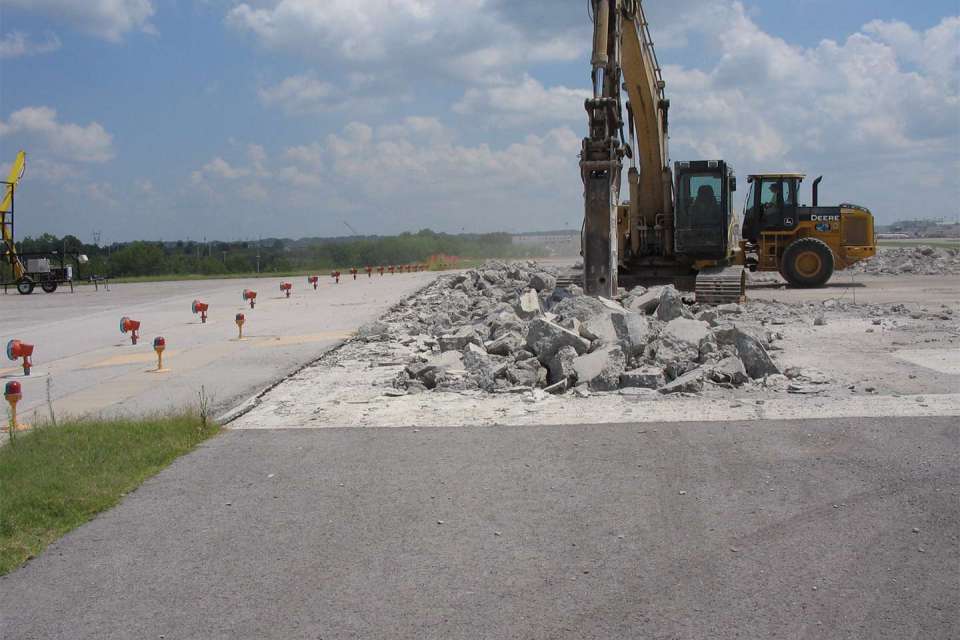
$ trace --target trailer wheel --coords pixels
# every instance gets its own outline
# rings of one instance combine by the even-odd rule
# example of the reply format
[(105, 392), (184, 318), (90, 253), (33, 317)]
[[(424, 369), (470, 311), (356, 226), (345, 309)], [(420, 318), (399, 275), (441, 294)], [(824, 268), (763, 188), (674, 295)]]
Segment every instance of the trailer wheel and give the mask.
[(33, 293), (35, 287), (35, 283), (28, 277), (25, 276), (16, 282), (17, 289), (19, 294), (24, 295), (29, 295)]
[(46, 293), (54, 293), (58, 287), (58, 283), (54, 281), (47, 281), (41, 283), (42, 290)]
[(832, 276), (834, 269), (834, 256), (829, 246), (818, 238), (800, 238), (788, 246), (784, 253), (781, 266), (781, 273), (793, 287), (814, 288), (823, 286)]

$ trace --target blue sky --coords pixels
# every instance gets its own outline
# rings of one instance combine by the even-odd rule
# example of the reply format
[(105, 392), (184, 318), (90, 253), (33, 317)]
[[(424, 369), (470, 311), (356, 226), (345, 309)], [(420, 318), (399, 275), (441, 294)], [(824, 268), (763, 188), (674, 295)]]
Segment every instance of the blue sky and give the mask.
[[(445, 231), (530, 230), (579, 227), (582, 206), (576, 154), (586, 126), (582, 102), (589, 78), (586, 1), (419, 0), (0, 0), (0, 163), (9, 163), (18, 148), (28, 150), (28, 168), (17, 199), (18, 235), (71, 233), (87, 240), (98, 230), (106, 240), (345, 235), (344, 219), (364, 233), (391, 233), (428, 227)], [(671, 145), (673, 160), (723, 156), (740, 173), (787, 169), (825, 175), (822, 200), (862, 202), (883, 221), (915, 216), (957, 217), (960, 128), (957, 2), (825, 1), (647, 0), (646, 5), (674, 107)]]

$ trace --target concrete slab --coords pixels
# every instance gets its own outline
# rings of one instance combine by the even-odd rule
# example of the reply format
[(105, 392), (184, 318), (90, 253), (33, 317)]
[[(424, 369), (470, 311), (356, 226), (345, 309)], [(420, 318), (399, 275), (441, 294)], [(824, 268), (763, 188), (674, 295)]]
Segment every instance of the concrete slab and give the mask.
[[(299, 279), (264, 278), (125, 284), (112, 284), (109, 291), (82, 286), (69, 293), (0, 296), (0, 343), (15, 338), (36, 345), (33, 376), (23, 378), (21, 369), (5, 361), (0, 381), (17, 375), (25, 390), (19, 413), (28, 422), (45, 419), (48, 375), (52, 402), (58, 417), (95, 413), (114, 414), (162, 411), (195, 403), (201, 385), (212, 399), (212, 408), (218, 411), (232, 406), (306, 364), (405, 297), (432, 281), (435, 274), (421, 273), (346, 280), (339, 285), (324, 280), (316, 292)], [(168, 340), (163, 363), (171, 371), (164, 376), (148, 375), (156, 362), (151, 339), (160, 334)], [(122, 315), (142, 321), (141, 340), (135, 347), (118, 330)], [(191, 302), (198, 298), (210, 304), (209, 321), (203, 325), (191, 312)], [(237, 312), (246, 314), (245, 341), (238, 341), (234, 317)], [(244, 288), (259, 291), (256, 308), (252, 310), (240, 297)], [(278, 293), (281, 280), (294, 282), (293, 296), (288, 300)]]

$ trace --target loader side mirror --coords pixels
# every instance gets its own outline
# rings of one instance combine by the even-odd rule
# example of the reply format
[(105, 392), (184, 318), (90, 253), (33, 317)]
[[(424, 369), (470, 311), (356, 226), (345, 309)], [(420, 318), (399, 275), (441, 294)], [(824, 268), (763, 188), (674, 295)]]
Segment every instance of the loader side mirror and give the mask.
[(729, 184), (729, 188), (730, 192), (736, 192), (737, 190), (737, 180), (735, 176), (732, 176), (728, 178)]

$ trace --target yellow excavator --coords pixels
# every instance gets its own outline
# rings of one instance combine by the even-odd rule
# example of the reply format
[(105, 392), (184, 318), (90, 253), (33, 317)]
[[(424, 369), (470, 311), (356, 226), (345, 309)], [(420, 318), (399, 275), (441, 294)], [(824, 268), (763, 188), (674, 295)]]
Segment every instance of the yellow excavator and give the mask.
[(13, 232), (13, 226), (14, 196), (16, 188), (24, 174), (26, 153), (21, 150), (16, 156), (10, 171), (7, 181), (3, 182), (3, 196), (0, 202), (0, 234), (3, 244), (3, 261), (11, 265), (13, 280), (18, 281), (25, 276), (26, 270), (21, 260), (17, 254)]
[[(582, 241), (585, 293), (613, 298), (621, 282), (672, 281), (687, 289), (692, 280), (699, 302), (716, 303), (741, 301), (745, 296), (747, 270), (780, 272), (794, 286), (822, 286), (836, 268), (844, 268), (875, 253), (873, 218), (867, 209), (852, 205), (817, 207), (815, 182), (813, 208), (797, 205), (797, 190), (803, 175), (782, 173), (751, 176), (742, 237), (732, 200), (738, 185), (734, 170), (723, 160), (680, 161), (670, 166), (668, 139), (670, 103), (641, 0), (588, 0), (594, 27), (592, 61), (593, 96), (584, 102), (590, 126), (579, 156), (586, 204)], [(629, 165), (626, 176), (629, 193), (626, 202), (619, 200), (625, 160)]]

